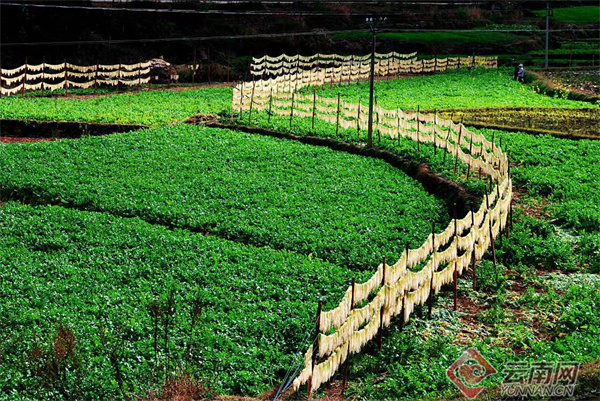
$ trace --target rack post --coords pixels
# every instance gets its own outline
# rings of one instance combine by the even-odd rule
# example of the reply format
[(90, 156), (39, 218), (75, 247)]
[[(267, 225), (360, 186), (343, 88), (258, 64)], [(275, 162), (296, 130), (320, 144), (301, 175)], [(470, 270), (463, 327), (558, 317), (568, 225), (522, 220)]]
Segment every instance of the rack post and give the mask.
[[(472, 263), (473, 283), (473, 290), (476, 290), (476, 267), (475, 252), (475, 248), (473, 245), (471, 263)], [(474, 203), (471, 203), (470, 207), (471, 211), (471, 229), (472, 231), (475, 226), (474, 217)]]
[(65, 58), (64, 63), (64, 77), (65, 81), (64, 85), (65, 91), (65, 96), (68, 96), (68, 70), (66, 60)]
[(417, 121), (417, 151), (420, 152), (420, 106), (418, 105), (417, 109), (417, 113), (416, 117)]
[(251, 95), (250, 107), (249, 114), (249, 118), (248, 122), (249, 124), (251, 123), (251, 119), (253, 106), (253, 101), (255, 89), (255, 85), (253, 81), (253, 85)]
[(312, 129), (314, 130), (315, 117), (316, 109), (316, 86), (313, 86), (313, 99), (312, 118)]
[[(381, 351), (382, 343), (383, 321), (384, 305), (382, 305), (380, 309), (380, 313), (378, 338), (378, 351)], [(385, 255), (382, 259), (382, 272), (381, 291), (385, 291), (386, 277), (386, 264)]]
[(23, 77), (22, 84), (22, 97), (24, 98), (25, 89), (27, 80), (28, 62), (26, 57), (25, 61), (25, 65)]
[(357, 120), (357, 138), (359, 142), (360, 140), (360, 109), (361, 107), (360, 98), (359, 96), (358, 103)]
[(340, 109), (340, 92), (338, 92), (337, 100), (337, 104), (336, 121), (336, 135), (337, 135), (339, 131), (339, 127)]
[(461, 118), (461, 123), (460, 121), (458, 140), (456, 146), (455, 161), (454, 170), (454, 174), (457, 174), (458, 155), (461, 144), (461, 139), (463, 123), (464, 113), (463, 116)]
[[(351, 339), (349, 339), (348, 344), (347, 357), (346, 362), (344, 368), (342, 386), (342, 395), (344, 394), (347, 383), (349, 369), (350, 359), (350, 343)], [(351, 305), (350, 310), (352, 311), (354, 307), (355, 291), (355, 277), (352, 278), (352, 282), (351, 289), (352, 287), (351, 296)]]
[(314, 372), (314, 367), (318, 359), (318, 336), (320, 332), (320, 319), (322, 310), (323, 302), (322, 300), (319, 300), (316, 321), (316, 326), (315, 328), (313, 352), (311, 360), (312, 360), (312, 368), (311, 373), (308, 379), (307, 394), (309, 401), (312, 397), (312, 379)]
[[(458, 276), (456, 263), (456, 261), (454, 265), (453, 278), (453, 285), (454, 311), (458, 310), (457, 309), (457, 282)], [(454, 212), (455, 216), (454, 220), (455, 226), (455, 234), (454, 237), (458, 247), (458, 238), (457, 217), (458, 213), (457, 208), (455, 202), (454, 207)]]
[(295, 91), (293, 92), (292, 93), (291, 107), (290, 114), (290, 123), (289, 121), (290, 131), (292, 127), (293, 116), (294, 106), (294, 101)]
[(42, 97), (44, 97), (45, 83), (45, 56), (43, 57), (42, 70), (42, 80), (41, 85)]
[(492, 230), (492, 222), (491, 217), (489, 211), (490, 208), (489, 203), (489, 199), (488, 190), (487, 184), (484, 184), (486, 200), (487, 212), (489, 227), (491, 247), (493, 260), (494, 270), (495, 270), (496, 278), (498, 278), (497, 264), (495, 250), (495, 242)]
[[(432, 275), (430, 281), (430, 291), (428, 301), (428, 319), (431, 320), (432, 318), (432, 310), (434, 299), (433, 279), (435, 271), (432, 271)], [(435, 221), (433, 221), (432, 224), (432, 257), (434, 257), (435, 251)]]
[(271, 87), (269, 101), (268, 119), (268, 123), (270, 123), (272, 109), (273, 91)]

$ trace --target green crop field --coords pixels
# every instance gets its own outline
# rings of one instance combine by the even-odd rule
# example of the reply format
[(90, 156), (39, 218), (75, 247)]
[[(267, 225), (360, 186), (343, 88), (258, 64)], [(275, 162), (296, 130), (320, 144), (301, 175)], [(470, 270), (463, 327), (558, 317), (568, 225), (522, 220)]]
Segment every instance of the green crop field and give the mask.
[(174, 127), (99, 138), (7, 147), (3, 149), (0, 164), (0, 197), (36, 203), (67, 205), (88, 210), (108, 211), (121, 216), (136, 216), (150, 222), (212, 234), (260, 246), (292, 250), (353, 267), (371, 269), (383, 255), (398, 259), (407, 241), (417, 245), (427, 236), (432, 220), (443, 224), (447, 219), (442, 202), (430, 196), (413, 180), (400, 171), (383, 162), (288, 141), (220, 130), (179, 125)]
[[(212, 236), (197, 235), (184, 230), (173, 230), (146, 223), (136, 218), (122, 218), (106, 213), (92, 213), (53, 206), (30, 207), (8, 202), (0, 208), (0, 262), (4, 270), (0, 298), (2, 374), (0, 378), (0, 399), (127, 399), (148, 389), (148, 384), (163, 373), (182, 368), (183, 359), (196, 377), (209, 381), (214, 390), (223, 393), (257, 394), (267, 389), (271, 380), (290, 363), (290, 358), (311, 328), (317, 299), (325, 296), (335, 301), (356, 272), (293, 252), (254, 247)], [(44, 366), (56, 359), (53, 350), (57, 326), (69, 331), (74, 338), (74, 351), (57, 360), (60, 379), (52, 378), (53, 369)], [(151, 306), (157, 300), (162, 307), (172, 292), (174, 312), (168, 325), (166, 315), (152, 317)], [(123, 378), (123, 389), (121, 394), (111, 359), (113, 351)], [(202, 307), (201, 314), (194, 317), (193, 308)], [(155, 337), (154, 324), (160, 327), (159, 335)], [(34, 354), (35, 345), (41, 350)]]
[[(378, 104), (389, 109), (424, 109), (472, 107), (516, 107), (520, 106), (537, 107), (591, 107), (590, 103), (573, 101), (560, 98), (553, 98), (536, 92), (534, 88), (528, 86), (512, 80), (512, 72), (506, 69), (494, 70), (475, 69), (471, 73), (463, 69), (434, 75), (422, 76), (391, 80), (380, 80), (375, 83)], [(349, 84), (333, 88), (325, 87), (318, 95), (326, 97), (335, 97), (339, 91), (346, 101), (355, 102), (360, 98), (362, 104), (368, 104), (368, 82), (362, 82), (358, 85)]]
[[(592, 24), (600, 22), (600, 6), (580, 6), (576, 7), (556, 8), (552, 10), (553, 14), (552, 19), (565, 23), (584, 25), (582, 24)], [(535, 13), (540, 16), (546, 16), (546, 10), (540, 10)]]
[[(451, 313), (451, 294), (442, 294), (433, 321), (415, 319), (412, 326), (401, 331), (396, 325), (391, 328), (381, 353), (361, 355), (352, 361), (350, 394), (362, 394), (371, 399), (418, 399), (454, 393), (455, 389), (445, 377), (445, 371), (467, 346), (474, 346), (485, 354), (495, 366), (503, 366), (507, 361), (574, 360), (584, 363), (600, 360), (599, 334), (600, 282), (596, 274), (600, 271), (600, 178), (597, 173), (600, 156), (599, 141), (583, 140), (575, 141), (551, 137), (480, 129), (490, 139), (502, 140), (508, 147), (513, 165), (512, 174), (517, 200), (513, 230), (509, 238), (499, 241), (497, 252), (500, 274), (488, 259), (477, 264), (479, 285), (477, 292), (472, 290), (468, 281), (460, 281), (459, 303), (474, 304), (477, 308), (464, 310), (459, 306), (459, 313)], [(466, 180), (464, 165), (459, 168), (458, 174), (453, 173), (453, 162), (439, 151), (435, 154), (432, 146), (422, 144), (420, 150), (409, 140), (394, 141), (383, 138), (375, 145), (404, 157), (425, 162), (438, 173), (476, 192), (481, 189), (480, 181), (473, 178)], [(299, 135), (314, 135), (361, 144), (354, 130), (342, 130), (336, 135), (334, 125), (320, 122), (312, 129), (310, 120), (297, 118), (290, 130)], [(289, 118), (272, 117), (269, 124), (265, 115), (254, 115), (254, 125), (282, 131), (289, 131)], [(502, 377), (497, 377), (489, 384), (498, 384)]]
[(231, 88), (205, 88), (199, 89), (174, 91), (166, 90), (157, 90), (99, 96), (90, 98), (48, 97), (23, 98), (16, 96), (0, 98), (0, 118), (13, 119), (28, 119), (42, 121), (75, 121), (109, 123), (135, 124), (155, 126), (162, 126), (170, 123), (183, 121), (192, 115), (205, 114), (212, 114), (229, 110), (231, 101)]
[[(425, 45), (454, 45), (477, 44), (488, 44), (509, 43), (524, 37), (522, 36), (499, 32), (483, 32), (476, 30), (468, 32), (433, 32), (415, 33), (411, 32), (397, 33), (379, 33), (378, 39), (400, 42), (424, 44)], [(352, 39), (365, 39), (370, 37), (371, 33), (340, 33), (333, 36), (337, 38)]]
[[(452, 218), (450, 194), (435, 198), (415, 179), (384, 161), (289, 140), (240, 132), (247, 125), (364, 146), (366, 133), (316, 120), (284, 117), (257, 111), (228, 122), (231, 88), (198, 90), (154, 91), (81, 99), (11, 97), (0, 99), (0, 118), (113, 122), (144, 124), (155, 127), (123, 134), (26, 144), (0, 144), (0, 355), (0, 400), (138, 399), (162, 388), (166, 379), (188, 375), (200, 381), (209, 393), (258, 396), (280, 384), (294, 356), (308, 349), (307, 336), (313, 329), (317, 301), (323, 298), (325, 311), (336, 305), (353, 277), (361, 282), (370, 276), (383, 255), (395, 262), (407, 242), (414, 248), (424, 242), (434, 221), (439, 230)], [(445, 370), (469, 345), (477, 348), (500, 372), (508, 361), (574, 360), (584, 364), (577, 391), (584, 396), (597, 390), (600, 353), (600, 199), (600, 142), (475, 128), (510, 152), (514, 213), (510, 235), (496, 239), (496, 267), (490, 254), (477, 263), (477, 290), (473, 290), (469, 273), (459, 279), (457, 312), (452, 312), (452, 289), (444, 288), (436, 297), (431, 321), (418, 309), (401, 331), (395, 323), (383, 333), (382, 351), (371, 345), (351, 359), (348, 398), (420, 400), (455, 396), (456, 388), (446, 379)], [(597, 105), (543, 94), (511, 79), (510, 70), (451, 71), (441, 74), (375, 82), (378, 103), (387, 108), (536, 107), (587, 108), (577, 113), (599, 112)], [(421, 163), (481, 199), (485, 182), (441, 149), (406, 139), (392, 140), (375, 134), (373, 146), (397, 156), (413, 169)], [(318, 95), (367, 103), (368, 84), (364, 83), (318, 88)], [(239, 129), (218, 129), (177, 123), (197, 114), (220, 114), (221, 120)], [(501, 373), (486, 381), (488, 399), (497, 396)], [(565, 121), (577, 114), (564, 112)]]

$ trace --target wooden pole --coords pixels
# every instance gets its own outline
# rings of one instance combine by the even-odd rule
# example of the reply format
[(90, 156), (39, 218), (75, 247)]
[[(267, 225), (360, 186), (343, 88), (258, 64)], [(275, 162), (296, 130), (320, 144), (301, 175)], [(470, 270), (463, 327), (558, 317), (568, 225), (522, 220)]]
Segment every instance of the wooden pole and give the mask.
[(360, 109), (361, 107), (360, 98), (359, 96), (358, 103), (357, 120), (357, 136), (359, 142), (360, 140)]
[(491, 148), (492, 152), (494, 151), (494, 147), (495, 135), (495, 131), (493, 131), (492, 135)]
[[(430, 291), (428, 301), (428, 319), (431, 320), (432, 318), (432, 310), (434, 299), (433, 279), (435, 271), (432, 271), (432, 275), (430, 281)], [(435, 221), (433, 221), (432, 224), (432, 257), (435, 253)]]
[(398, 107), (397, 109), (397, 132), (398, 144), (400, 147), (400, 112)]
[[(476, 268), (475, 251), (475, 247), (473, 246), (471, 262), (472, 263), (473, 283), (473, 290), (476, 290)], [(475, 226), (474, 217), (474, 203), (471, 203), (470, 207), (471, 211), (471, 230), (473, 230)]]
[[(378, 351), (381, 351), (382, 343), (383, 322), (384, 306), (383, 304), (380, 309), (379, 329), (378, 336)], [(382, 259), (382, 273), (381, 290), (384, 291), (384, 289), (386, 282), (386, 264), (385, 255)]]
[(251, 95), (250, 107), (249, 114), (249, 118), (248, 122), (249, 124), (251, 123), (251, 119), (253, 106), (253, 101), (255, 90), (255, 85), (253, 81), (253, 85)]
[[(469, 153), (472, 157), (473, 134), (472, 136), (472, 132), (471, 135), (469, 149)], [(471, 166), (471, 162), (468, 163), (467, 172), (467, 180), (469, 179), (470, 175)], [(469, 160), (471, 160), (470, 158)]]
[(270, 123), (272, 109), (273, 91), (271, 87), (269, 101), (268, 119), (268, 123)]
[(491, 248), (494, 268), (496, 276), (496, 279), (498, 279), (498, 275), (496, 258), (495, 249), (494, 238), (492, 230), (492, 221), (491, 217), (489, 213), (490, 208), (489, 203), (488, 189), (487, 184), (484, 184), (486, 200), (487, 211), (486, 213), (488, 217), (490, 241), (491, 243)]
[(420, 107), (418, 104), (417, 111), (417, 151), (420, 152)]
[(292, 93), (291, 107), (290, 114), (290, 121), (289, 126), (290, 124), (290, 131), (292, 127), (293, 116), (294, 106), (294, 101), (295, 91), (293, 92)]
[(459, 131), (458, 140), (456, 146), (455, 161), (454, 170), (454, 174), (458, 173), (457, 172), (458, 156), (459, 150), (461, 143), (462, 128), (463, 126), (462, 118), (461, 117), (461, 122), (459, 127)]
[(99, 64), (98, 60), (97, 60), (95, 72), (94, 77), (94, 93), (97, 94), (98, 76)]
[[(378, 143), (382, 142), (381, 141), (381, 136), (379, 126), (379, 112), (377, 108), (376, 115), (376, 126), (378, 137)], [(374, 98), (374, 102), (376, 109), (377, 107), (377, 96), (375, 96)]]
[(338, 92), (337, 100), (337, 104), (336, 123), (336, 135), (338, 134), (339, 128), (340, 109), (340, 92)]
[(41, 85), (42, 97), (44, 97), (45, 83), (45, 56), (43, 57), (42, 70), (42, 80)]
[(312, 118), (312, 129), (314, 130), (315, 117), (316, 113), (316, 86), (313, 86), (313, 99)]
[(142, 90), (141, 89), (141, 66), (138, 66), (138, 91)]
[(437, 131), (437, 109), (434, 109), (434, 127), (433, 138), (434, 152), (434, 156), (438, 155), (437, 154), (437, 147), (436, 143)]
[(314, 368), (318, 359), (318, 338), (320, 331), (320, 320), (322, 309), (323, 301), (319, 299), (316, 319), (315, 332), (313, 338), (314, 338), (314, 342), (312, 358), (312, 370), (310, 375), (308, 379), (308, 383), (307, 394), (309, 401), (312, 397), (312, 379), (314, 372)]
[(25, 89), (27, 80), (28, 62), (26, 57), (25, 59), (25, 65), (23, 77), (22, 84), (22, 97), (24, 98)]
[[(351, 338), (348, 342), (347, 356), (344, 368), (343, 376), (342, 389), (342, 397), (344, 393), (346, 388), (348, 376), (350, 360), (350, 344)], [(356, 283), (355, 277), (352, 278), (351, 293), (351, 308), (350, 310), (352, 311), (354, 307), (355, 293), (355, 281)]]
[(68, 96), (68, 70), (66, 60), (65, 58), (64, 63), (64, 76), (65, 82), (64, 86), (65, 90), (65, 96)]
[(240, 83), (240, 104), (239, 113), (239, 117), (241, 120), (243, 109), (243, 94), (244, 82)]
[(448, 147), (449, 139), (451, 131), (452, 122), (450, 122), (450, 126), (448, 129), (448, 131), (446, 139), (446, 147), (445, 151), (443, 155), (443, 165), (445, 165), (446, 156), (448, 152)]
[[(457, 309), (457, 281), (458, 275), (457, 271), (456, 260), (454, 264), (453, 279), (453, 287), (454, 307), (454, 311), (458, 310)], [(454, 207), (454, 212), (455, 218), (454, 216), (455, 229), (454, 236), (458, 246), (458, 232), (457, 221), (458, 211), (455, 202)]]

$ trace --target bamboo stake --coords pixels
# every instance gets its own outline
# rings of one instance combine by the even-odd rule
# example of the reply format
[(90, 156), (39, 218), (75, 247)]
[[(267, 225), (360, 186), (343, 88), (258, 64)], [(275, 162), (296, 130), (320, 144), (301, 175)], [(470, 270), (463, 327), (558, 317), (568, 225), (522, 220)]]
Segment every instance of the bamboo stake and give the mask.
[(64, 86), (65, 90), (65, 96), (68, 96), (68, 70), (66, 62), (66, 58), (64, 61), (64, 76), (65, 82)]
[(357, 123), (357, 133), (358, 141), (360, 141), (360, 111), (361, 107), (360, 98), (358, 100)]
[(420, 107), (418, 104), (417, 111), (417, 151), (420, 152)]
[(249, 118), (248, 122), (249, 124), (251, 123), (251, 119), (253, 106), (253, 101), (255, 90), (255, 84), (253, 81), (253, 85), (251, 95), (250, 107), (249, 114)]
[[(475, 253), (475, 249), (473, 245), (471, 264), (472, 262), (473, 283), (473, 290), (476, 290), (476, 266)], [(474, 217), (474, 203), (471, 203), (471, 208), (470, 206), (471, 212), (471, 229), (472, 231), (475, 226)]]
[(27, 57), (25, 60), (25, 66), (23, 78), (22, 83), (22, 98), (24, 98), (25, 89), (27, 80), (28, 64)]
[[(454, 264), (453, 279), (453, 287), (454, 307), (454, 311), (458, 310), (457, 309), (457, 283), (458, 275), (457, 271), (456, 260)], [(455, 219), (454, 217), (455, 229), (454, 236), (457, 243), (458, 245), (458, 236), (457, 219), (458, 213), (456, 203), (454, 205), (454, 211)]]
[(319, 300), (316, 321), (314, 338), (314, 342), (312, 358), (312, 370), (308, 380), (307, 394), (309, 401), (312, 397), (312, 378), (314, 374), (314, 368), (318, 359), (318, 338), (320, 330), (320, 319), (322, 310), (323, 302), (322, 300)]
[[(428, 301), (428, 319), (431, 320), (432, 318), (432, 309), (434, 301), (434, 294), (433, 283), (434, 271), (432, 271), (430, 282), (430, 291)], [(432, 257), (434, 257), (435, 253), (435, 221), (433, 221), (432, 224)]]
[(454, 174), (458, 173), (457, 172), (458, 159), (458, 155), (461, 143), (461, 139), (463, 123), (462, 119), (461, 117), (461, 122), (459, 126), (459, 131), (458, 140), (456, 146), (455, 161), (454, 170)]
[(268, 123), (270, 123), (272, 110), (272, 109), (273, 91), (271, 87), (269, 101), (268, 119)]
[(340, 109), (340, 92), (338, 92), (337, 100), (337, 104), (336, 123), (336, 135), (338, 134), (339, 128)]
[(313, 86), (313, 100), (312, 119), (312, 129), (314, 130), (315, 117), (316, 111), (316, 88), (317, 87)]
[[(380, 309), (380, 313), (378, 339), (378, 350), (381, 351), (382, 343), (383, 322), (384, 306), (383, 304)], [(386, 266), (385, 255), (382, 259), (382, 272), (381, 291), (385, 291), (386, 277)]]
[(41, 85), (42, 97), (44, 97), (45, 83), (45, 56), (43, 57), (42, 70), (42, 78)]
[(295, 91), (293, 92), (292, 93), (291, 107), (290, 114), (290, 121), (289, 126), (290, 124), (290, 131), (292, 127), (293, 116), (294, 104), (294, 99)]
[[(348, 342), (347, 353), (347, 357), (344, 368), (342, 386), (342, 396), (344, 393), (346, 388), (348, 376), (350, 361), (350, 345), (351, 339), (349, 339)], [(350, 308), (351, 312), (354, 308), (355, 292), (355, 281), (356, 283), (355, 277), (352, 278), (352, 282), (351, 289), (352, 287), (351, 296), (351, 306)]]

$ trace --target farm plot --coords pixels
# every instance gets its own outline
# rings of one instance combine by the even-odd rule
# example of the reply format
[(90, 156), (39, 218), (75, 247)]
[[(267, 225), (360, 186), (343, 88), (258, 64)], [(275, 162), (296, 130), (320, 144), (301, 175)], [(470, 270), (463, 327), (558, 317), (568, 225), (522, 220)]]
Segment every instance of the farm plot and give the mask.
[[(590, 103), (549, 97), (536, 92), (535, 89), (512, 80), (512, 72), (506, 69), (490, 70), (475, 69), (470, 72), (463, 69), (458, 71), (450, 71), (440, 74), (399, 79), (383, 80), (376, 82), (376, 91), (378, 104), (385, 108), (392, 109), (397, 108), (415, 110), (419, 107), (423, 109), (499, 107), (591, 107)], [(361, 82), (357, 84), (348, 84), (341, 87), (327, 88), (319, 92), (320, 96), (335, 98), (339, 92), (346, 101), (357, 102), (360, 97), (361, 104), (368, 105), (368, 82)]]
[(54, 206), (28, 206), (10, 202), (0, 207), (0, 264), (3, 270), (0, 297), (1, 366), (0, 399), (130, 399), (141, 395), (166, 376), (183, 371), (203, 380), (206, 386), (219, 393), (258, 394), (268, 389), (272, 380), (285, 371), (313, 325), (317, 299), (327, 299), (332, 306), (353, 275), (362, 280), (364, 275), (302, 254), (249, 246), (212, 236), (197, 235), (185, 230), (171, 230), (135, 219), (121, 218), (105, 213), (91, 213)]
[[(498, 367), (511, 360), (576, 360), (583, 363), (596, 361), (600, 356), (597, 339), (598, 334), (600, 282), (594, 277), (600, 270), (600, 211), (598, 163), (600, 159), (600, 142), (587, 140), (574, 141), (545, 135), (537, 136), (484, 129), (476, 130), (509, 146), (513, 184), (517, 193), (514, 224), (510, 237), (497, 242), (498, 271), (488, 259), (478, 263), (478, 291), (473, 291), (470, 283), (463, 280), (459, 290), (459, 314), (450, 313), (451, 301), (442, 299), (436, 304), (435, 319), (429, 322), (418, 319), (402, 332), (396, 327), (391, 328), (382, 353), (361, 355), (352, 361), (350, 394), (360, 393), (371, 399), (414, 399), (454, 392), (454, 388), (445, 378), (445, 370), (467, 346), (475, 346)], [(429, 164), (433, 170), (476, 191), (480, 180), (466, 179), (466, 168), (460, 164), (456, 175), (453, 171), (454, 161), (422, 143), (419, 150), (411, 141), (391, 141), (384, 138), (379, 142), (375, 131), (375, 145)], [(335, 133), (335, 124), (316, 122), (313, 130), (310, 118), (298, 118), (293, 121), (291, 131), (299, 135), (318, 135), (351, 142), (360, 142), (356, 130), (341, 130)], [(252, 124), (282, 130), (290, 131), (289, 118), (271, 117), (269, 122), (265, 113), (255, 113)]]
[(426, 193), (419, 183), (384, 162), (284, 140), (222, 130), (180, 125), (172, 127), (99, 138), (2, 147), (0, 161), (0, 197), (37, 204), (57, 204), (87, 210), (105, 211), (121, 216), (137, 216), (149, 222), (211, 234), (258, 246), (293, 250), (308, 256), (321, 258), (351, 268), (372, 269), (384, 255), (392, 260), (399, 258), (407, 241), (413, 246), (420, 244), (430, 231), (433, 220), (442, 228), (447, 224), (448, 216), (443, 202)]
[[(469, 346), (475, 346), (494, 367), (504, 366), (507, 361), (548, 361), (571, 360), (588, 363), (600, 360), (600, 311), (600, 211), (598, 163), (600, 159), (600, 143), (596, 141), (575, 141), (551, 137), (477, 129), (488, 137), (501, 137), (509, 144), (513, 162), (512, 177), (517, 192), (514, 226), (509, 237), (495, 244), (500, 272), (498, 276), (489, 259), (478, 263), (478, 290), (474, 292), (469, 280), (459, 280), (459, 313), (448, 313), (453, 304), (451, 298), (441, 299), (436, 304), (433, 321), (416, 320), (414, 324), (401, 331), (393, 326), (384, 343), (382, 352), (376, 355), (362, 355), (352, 362), (350, 393), (359, 392), (368, 398), (387, 399), (403, 398), (412, 399), (455, 393), (455, 389), (445, 378), (445, 369)], [(590, 394), (598, 388), (597, 366), (587, 376), (580, 374), (581, 394)], [(503, 377), (499, 375), (491, 379), (490, 385), (498, 385)]]
[(169, 90), (145, 91), (134, 93), (114, 94), (89, 98), (33, 97), (22, 98), (15, 96), (0, 98), (0, 118), (9, 119), (26, 119), (40, 121), (77, 121), (107, 123), (137, 124), (155, 126), (163, 126), (170, 123), (183, 121), (192, 115), (205, 114), (214, 114), (227, 111), (230, 107), (231, 88), (205, 88), (199, 89), (173, 91)]

